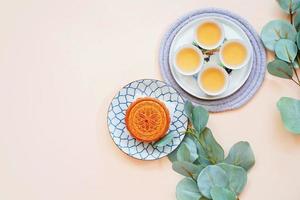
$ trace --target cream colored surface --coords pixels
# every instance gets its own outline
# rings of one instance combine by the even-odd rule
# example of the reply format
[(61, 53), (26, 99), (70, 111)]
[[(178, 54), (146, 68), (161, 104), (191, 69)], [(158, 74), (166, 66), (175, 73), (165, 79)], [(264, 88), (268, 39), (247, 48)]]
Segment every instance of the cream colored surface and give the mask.
[[(108, 200), (122, 199), (131, 200), (174, 200), (176, 183), (182, 178), (172, 171), (170, 162), (166, 159), (150, 162), (137, 161), (125, 155), (115, 146), (110, 137), (106, 125), (106, 112), (111, 99), (122, 86), (135, 79), (148, 78), (162, 79), (158, 64), (158, 53), (160, 42), (166, 30), (177, 18), (192, 10), (211, 6), (229, 9), (247, 19), (259, 32), (269, 20), (283, 17), (275, 1), (271, 0), (260, 1), (218, 0), (153, 0), (149, 1), (133, 0), (124, 1), (82, 0), (1, 0), (0, 5), (0, 122), (0, 200)], [(300, 138), (288, 133), (283, 127), (275, 104), (280, 96), (291, 96), (300, 98), (300, 90), (288, 81), (278, 79), (267, 74), (264, 84), (255, 97), (249, 103), (239, 110), (211, 115), (209, 125), (217, 138), (227, 151), (236, 141), (245, 140), (250, 142), (255, 152), (257, 163), (249, 174), (249, 180), (240, 200), (284, 199), (293, 200), (300, 199)]]

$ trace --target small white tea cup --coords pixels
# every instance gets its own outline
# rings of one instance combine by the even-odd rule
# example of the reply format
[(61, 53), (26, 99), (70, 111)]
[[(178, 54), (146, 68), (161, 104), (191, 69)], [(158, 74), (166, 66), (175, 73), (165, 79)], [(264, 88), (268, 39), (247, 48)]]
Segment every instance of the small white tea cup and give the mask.
[[(229, 81), (229, 76), (225, 69), (223, 67), (219, 66), (206, 66), (199, 74), (197, 80), (198, 85), (202, 91), (206, 94), (210, 96), (216, 96), (221, 94), (227, 90)], [(205, 72), (210, 69), (215, 69), (222, 73), (222, 74), (224, 77), (224, 84), (222, 88), (218, 91), (210, 91), (206, 89), (203, 85), (202, 80), (201, 80), (204, 73)]]
[[(193, 75), (199, 72), (201, 69), (204, 63), (204, 56), (201, 50), (200, 50), (196, 47), (192, 45), (184, 45), (175, 51), (175, 53), (173, 59), (173, 63), (175, 67), (176, 70), (180, 73), (184, 75)], [(190, 71), (185, 71), (181, 68), (183, 68), (183, 66), (179, 66), (179, 64), (177, 62), (177, 57), (180, 52), (186, 49), (190, 49), (194, 51), (199, 57), (199, 64), (194, 70)]]
[[(230, 69), (234, 70), (244, 68), (242, 67), (246, 66), (250, 59), (252, 53), (248, 45), (245, 41), (238, 39), (230, 39), (232, 40), (227, 40), (222, 46), (220, 49), (219, 58), (223, 65)], [(223, 52), (227, 45), (231, 44), (233, 43), (237, 43), (245, 48), (246, 52), (246, 56), (243, 62), (239, 64), (235, 64), (226, 63), (224, 59)]]
[[(209, 50), (215, 49), (219, 47), (223, 42), (225, 37), (224, 29), (222, 24), (214, 20), (204, 20), (198, 24), (194, 34), (195, 34), (195, 38), (198, 45), (204, 49)], [(205, 25), (210, 23), (216, 25), (219, 29), (221, 33), (220, 39), (215, 44), (209, 45), (202, 43), (204, 42), (199, 41), (198, 34), (199, 29)]]

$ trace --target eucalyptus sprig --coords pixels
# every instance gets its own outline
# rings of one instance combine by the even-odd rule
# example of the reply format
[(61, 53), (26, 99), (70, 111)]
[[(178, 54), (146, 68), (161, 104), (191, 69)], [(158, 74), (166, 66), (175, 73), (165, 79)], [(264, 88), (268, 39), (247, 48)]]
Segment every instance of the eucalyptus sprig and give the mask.
[(219, 48), (214, 49), (210, 50), (205, 49), (198, 45), (199, 44), (195, 41), (194, 40), (192, 44), (196, 47), (201, 51), (202, 51), (203, 54), (208, 56), (209, 57), (215, 53), (215, 52), (219, 51)]
[[(289, 15), (289, 22), (284, 20), (274, 20), (266, 24), (263, 28), (261, 34), (261, 38), (266, 48), (270, 51), (275, 53), (274, 60), (268, 63), (267, 68), (269, 73), (275, 76), (282, 78), (291, 80), (295, 84), (300, 87), (300, 79), (297, 71), (300, 65), (300, 0), (277, 0), (278, 4), (282, 9), (285, 12)], [(281, 114), (281, 117), (286, 128), (291, 132), (296, 134), (300, 134), (300, 101), (289, 97), (283, 97), (278, 101), (277, 106)]]
[[(194, 40), (192, 44), (200, 50), (206, 57), (203, 59), (207, 62), (211, 61), (210, 60), (210, 57), (216, 53), (216, 52), (220, 51), (220, 47), (219, 47), (215, 49), (209, 50), (203, 49), (200, 45), (199, 47), (198, 43), (195, 41)], [(219, 66), (223, 67), (229, 75), (232, 71), (233, 70), (226, 67), (226, 66), (221, 63), (219, 63)], [(224, 40), (225, 43), (226, 39), (226, 37)]]
[(229, 154), (225, 157), (223, 148), (221, 146), (215, 139), (210, 129), (206, 127), (209, 117), (209, 112), (200, 106), (194, 107), (191, 102), (185, 102), (185, 112), (189, 119), (189, 125), (184, 140), (177, 149), (168, 156), (172, 164), (173, 170), (185, 177), (177, 184), (176, 191), (177, 200), (206, 200), (210, 199), (215, 200), (237, 200), (239, 195), (245, 186), (247, 181), (247, 172), (255, 163), (255, 157), (248, 142), (238, 142), (230, 149)]

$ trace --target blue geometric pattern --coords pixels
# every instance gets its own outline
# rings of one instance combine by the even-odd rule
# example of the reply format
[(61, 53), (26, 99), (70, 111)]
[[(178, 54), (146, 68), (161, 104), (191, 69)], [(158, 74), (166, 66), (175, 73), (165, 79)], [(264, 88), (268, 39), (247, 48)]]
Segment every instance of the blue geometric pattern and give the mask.
[[(172, 152), (180, 144), (184, 137), (184, 132), (187, 127), (187, 118), (184, 112), (184, 99), (178, 94), (176, 90), (162, 81), (149, 79), (141, 79), (143, 80), (138, 80), (131, 83), (122, 88), (119, 92), (113, 99), (109, 107), (107, 121), (109, 130), (112, 138), (115, 143), (124, 153), (137, 159), (146, 160), (154, 160), (165, 156)], [(150, 143), (140, 142), (131, 136), (125, 126), (125, 114), (129, 105), (138, 98), (147, 96), (157, 98), (164, 102), (170, 111), (171, 119), (171, 124), (168, 132), (173, 132), (175, 136), (173, 140), (168, 144), (162, 147), (155, 147)]]

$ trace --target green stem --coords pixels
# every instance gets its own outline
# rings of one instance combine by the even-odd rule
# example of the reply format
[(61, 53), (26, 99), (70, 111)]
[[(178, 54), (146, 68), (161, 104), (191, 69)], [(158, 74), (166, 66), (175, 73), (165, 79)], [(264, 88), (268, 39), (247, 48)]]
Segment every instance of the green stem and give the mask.
[(300, 62), (299, 51), (296, 57), (298, 65), (299, 66), (300, 66)]
[(300, 86), (300, 82), (297, 82), (297, 81), (293, 79), (293, 77), (288, 74), (288, 73), (283, 70), (279, 68), (278, 71), (280, 71), (286, 75), (288, 78), (289, 76), (289, 79), (293, 81), (293, 82), (299, 86)]
[(296, 77), (299, 84), (300, 84), (300, 80), (296, 70), (294, 66), (291, 67), (293, 68), (295, 75), (296, 73)]
[(295, 80), (292, 78), (291, 79), (292, 81), (299, 86), (300, 86), (300, 83)]
[[(296, 84), (300, 86), (300, 80), (296, 70), (294, 66), (295, 65), (290, 66), (292, 67), (297, 79), (298, 83), (293, 79), (291, 78), (292, 81), (296, 83)], [(291, 8), (289, 13), (290, 15), (290, 22), (292, 26), (293, 24), (293, 15), (294, 15), (291, 10)], [(298, 60), (298, 56), (297, 54), (297, 58)]]
[[(189, 129), (191, 130), (187, 130), (188, 135), (189, 134), (196, 139), (199, 144), (200, 144), (203, 149), (205, 149), (205, 147), (200, 140), (195, 134), (193, 129)], [(211, 158), (207, 158), (208, 161), (213, 164), (216, 164), (216, 161), (212, 160)]]

